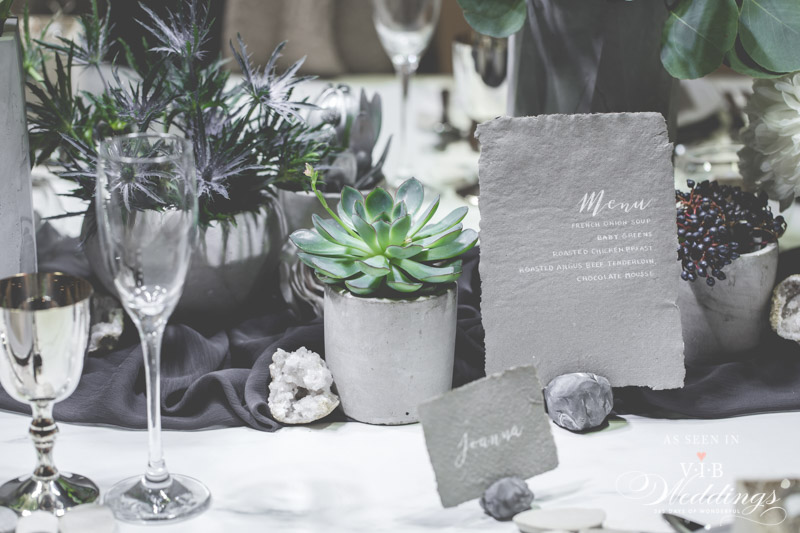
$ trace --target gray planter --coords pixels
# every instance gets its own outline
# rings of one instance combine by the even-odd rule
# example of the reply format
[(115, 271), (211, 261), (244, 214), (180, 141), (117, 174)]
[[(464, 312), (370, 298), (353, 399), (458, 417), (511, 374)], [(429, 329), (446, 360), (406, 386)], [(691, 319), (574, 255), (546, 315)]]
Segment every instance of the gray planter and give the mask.
[(451, 390), (453, 373), (457, 309), (457, 291), (454, 285), (442, 294), (409, 300), (395, 300), (375, 298), (363, 298), (326, 286), (324, 307), (325, 357), (332, 374), (345, 413), (353, 419), (370, 424), (398, 425), (418, 422), (418, 404)]
[(772, 244), (762, 250), (741, 256), (725, 268), (726, 280), (718, 282), (711, 288), (702, 279), (692, 283), (682, 282), (678, 302), (681, 312), (686, 361), (695, 363), (716, 362), (727, 359), (735, 359), (737, 354), (757, 347), (767, 326), (772, 292), (776, 280), (778, 261), (778, 244)]
[(20, 41), (16, 18), (9, 18), (0, 30), (0, 95), (0, 160), (2, 164), (0, 175), (0, 229), (0, 278), (24, 272), (35, 272), (37, 268), (28, 139)]
[[(298, 229), (313, 228), (312, 215), (315, 214), (323, 218), (331, 218), (325, 210), (313, 192), (301, 191), (291, 191), (282, 189), (278, 189), (278, 198), (280, 202), (284, 213), (287, 226), (287, 236)], [(324, 193), (324, 196), (330, 208), (335, 211), (340, 201), (341, 197), (341, 193)]]
[[(272, 204), (258, 213), (241, 213), (235, 216), (235, 224), (214, 224), (201, 234), (188, 271), (183, 295), (176, 309), (176, 313), (187, 315), (223, 316), (235, 311), (262, 287), (262, 282), (277, 269), (282, 244), (285, 238), (282, 228), (281, 215), (275, 199)], [(85, 241), (85, 252), (90, 264), (98, 278), (109, 292), (116, 294), (113, 284), (100, 254), (100, 248), (96, 232)]]
[(662, 27), (668, 16), (666, 3), (647, 0), (620, 1), (616, 0), (527, 0), (528, 19), (522, 30), (511, 38), (509, 112), (514, 116), (527, 116), (540, 114), (657, 111), (667, 117), (673, 132), (675, 110), (672, 102), (676, 82), (662, 66), (660, 59)]

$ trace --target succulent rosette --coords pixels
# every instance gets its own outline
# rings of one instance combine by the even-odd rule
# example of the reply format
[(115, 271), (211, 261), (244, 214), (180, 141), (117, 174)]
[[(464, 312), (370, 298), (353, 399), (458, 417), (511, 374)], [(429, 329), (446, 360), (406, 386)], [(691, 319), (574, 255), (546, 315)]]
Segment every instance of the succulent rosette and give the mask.
[(314, 228), (295, 231), (290, 238), (300, 251), (298, 255), (303, 262), (314, 270), (318, 278), (326, 284), (338, 285), (359, 296), (409, 297), (430, 293), (458, 279), (462, 271), (462, 262), (459, 257), (477, 244), (478, 234), (473, 229), (464, 230), (461, 222), (469, 210), (465, 207), (456, 209), (436, 223), (430, 223), (439, 206), (439, 197), (423, 208), (424, 192), (421, 183), (413, 178), (401, 184), (394, 198), (382, 188), (377, 188), (365, 197), (352, 187), (345, 187), (336, 213), (330, 209), (317, 187), (318, 173), (309, 167), (306, 172), (311, 177), (312, 189), (333, 219), (313, 218)]

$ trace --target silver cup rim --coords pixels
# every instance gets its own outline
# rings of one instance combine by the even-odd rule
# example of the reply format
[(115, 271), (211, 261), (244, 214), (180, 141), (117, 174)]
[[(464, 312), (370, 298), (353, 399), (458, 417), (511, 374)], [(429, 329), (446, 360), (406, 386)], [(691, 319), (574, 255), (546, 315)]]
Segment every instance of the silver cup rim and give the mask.
[(4, 309), (10, 311), (23, 311), (17, 306), (7, 305), (3, 294), (7, 286), (11, 284), (15, 281), (24, 280), (35, 280), (37, 283), (48, 278), (62, 278), (69, 284), (77, 288), (78, 290), (74, 300), (68, 303), (58, 305), (58, 307), (66, 307), (78, 305), (88, 300), (92, 297), (94, 290), (90, 282), (80, 277), (60, 272), (39, 272), (35, 273), (21, 273), (1, 279), (0, 280), (0, 309)]

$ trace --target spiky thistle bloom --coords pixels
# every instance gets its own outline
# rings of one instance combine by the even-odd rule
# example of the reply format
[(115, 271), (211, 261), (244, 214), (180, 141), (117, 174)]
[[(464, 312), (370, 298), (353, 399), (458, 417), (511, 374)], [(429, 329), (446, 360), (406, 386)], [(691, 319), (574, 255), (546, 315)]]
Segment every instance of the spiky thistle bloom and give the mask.
[(108, 87), (108, 92), (114, 100), (119, 110), (119, 116), (136, 124), (140, 132), (145, 132), (155, 120), (167, 110), (171, 100), (171, 96), (167, 91), (167, 81), (161, 74), (160, 70), (156, 68), (150, 71), (143, 80), (135, 82), (129, 82), (126, 88), (122, 82), (117, 69), (113, 70), (113, 74), (116, 85)]
[[(37, 151), (37, 162), (57, 161), (60, 175), (76, 183), (75, 196), (90, 201), (94, 193), (94, 146), (103, 138), (140, 131), (179, 131), (193, 143), (200, 204), (200, 223), (204, 227), (215, 221), (226, 222), (242, 212), (257, 212), (271, 202), (266, 196), (274, 193), (271, 185), (279, 180), (298, 177), (306, 163), (316, 164), (330, 150), (318, 133), (299, 116), (298, 110), (309, 104), (292, 96), (294, 89), (309, 78), (296, 76), (302, 62), (297, 63), (284, 72), (278, 72), (276, 63), (283, 45), (278, 47), (267, 65), (261, 70), (252, 64), (244, 43), (240, 39), (237, 59), (243, 67), (245, 81), (232, 88), (222, 60), (208, 61), (205, 46), (209, 38), (212, 23), (207, 1), (187, 0), (177, 11), (168, 10), (163, 19), (147, 6), (141, 6), (146, 17), (140, 23), (146, 30), (150, 53), (144, 62), (129, 61), (136, 72), (135, 80), (123, 82), (119, 71), (113, 71), (113, 79), (105, 79), (105, 91), (98, 95), (72, 91), (71, 67), (77, 56), (100, 56), (80, 50), (71, 40), (49, 48), (55, 52), (56, 80), (43, 73), (41, 82), (28, 84), (38, 100), (29, 105), (32, 147)], [(95, 8), (86, 21), (87, 42), (101, 43), (90, 48), (99, 50), (108, 39), (100, 38), (109, 26)], [(119, 185), (130, 188), (125, 196), (132, 207), (141, 199), (146, 209), (152, 199), (137, 190), (137, 181)]]
[(149, 17), (149, 22), (136, 21), (144, 28), (159, 42), (159, 46), (151, 47), (151, 51), (158, 52), (183, 58), (202, 61), (206, 54), (204, 47), (209, 40), (210, 28), (210, 17), (207, 5), (200, 5), (198, 0), (192, 0), (187, 4), (183, 4), (178, 11), (169, 11), (165, 20), (161, 18), (144, 4), (139, 4)]
[(291, 98), (293, 90), (299, 85), (313, 78), (309, 76), (296, 77), (297, 72), (305, 61), (305, 56), (281, 73), (277, 73), (277, 62), (286, 43), (282, 42), (275, 48), (268, 62), (262, 70), (254, 66), (241, 35), (237, 35), (238, 49), (231, 43), (231, 49), (234, 57), (241, 69), (244, 79), (242, 83), (243, 88), (253, 100), (257, 101), (267, 109), (287, 120), (299, 119), (299, 110), (305, 108), (313, 108), (313, 105), (302, 101), (293, 101)]

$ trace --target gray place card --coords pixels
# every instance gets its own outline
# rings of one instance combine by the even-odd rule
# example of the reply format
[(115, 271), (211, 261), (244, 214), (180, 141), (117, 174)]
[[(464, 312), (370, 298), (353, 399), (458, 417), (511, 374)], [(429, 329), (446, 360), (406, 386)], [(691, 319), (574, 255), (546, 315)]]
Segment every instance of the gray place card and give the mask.
[(680, 317), (676, 302), (680, 280), (672, 156), (665, 119), (658, 113), (623, 113), (619, 114), (556, 115), (519, 118), (499, 118), (480, 125), (476, 133), (481, 145), (480, 174), (482, 315), (485, 330), (486, 374), (533, 362), (544, 384), (563, 373), (590, 372), (607, 377), (613, 386), (646, 386), (656, 389), (681, 388), (685, 374)]
[(526, 365), (505, 371), (468, 384), (420, 405), (419, 413), (431, 462), (435, 472), (440, 498), (444, 507), (451, 507), (480, 496), (495, 481), (504, 477), (515, 476), (525, 479), (553, 469), (559, 464), (548, 417), (545, 413), (541, 386), (534, 366)]

